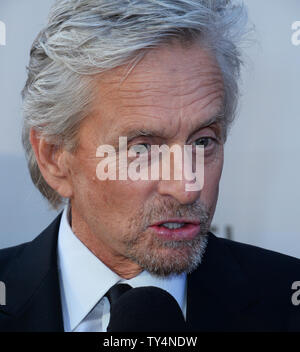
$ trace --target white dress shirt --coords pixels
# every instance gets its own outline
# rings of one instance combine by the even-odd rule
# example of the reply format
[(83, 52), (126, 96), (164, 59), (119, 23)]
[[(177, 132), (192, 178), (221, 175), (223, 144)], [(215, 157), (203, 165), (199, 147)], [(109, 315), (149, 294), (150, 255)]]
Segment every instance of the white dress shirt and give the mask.
[(58, 267), (62, 308), (63, 316), (64, 330), (68, 332), (79, 332), (84, 331), (105, 332), (109, 323), (110, 305), (107, 297), (103, 297), (108, 290), (116, 283), (127, 283), (133, 287), (150, 286), (155, 286), (163, 289), (167, 291), (175, 298), (182, 310), (185, 318), (186, 316), (186, 274), (176, 275), (172, 275), (167, 278), (157, 278), (145, 270), (135, 277), (128, 280), (124, 279), (111, 270), (82, 243), (73, 232), (68, 220), (69, 208), (68, 204), (63, 212), (59, 229), (58, 238)]

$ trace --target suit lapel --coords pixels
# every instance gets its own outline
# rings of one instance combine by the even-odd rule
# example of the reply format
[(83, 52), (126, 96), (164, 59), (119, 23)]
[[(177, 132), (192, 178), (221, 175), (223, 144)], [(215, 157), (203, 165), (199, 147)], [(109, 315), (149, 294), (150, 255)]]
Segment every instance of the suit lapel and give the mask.
[(3, 280), (6, 285), (6, 306), (2, 306), (1, 310), (5, 315), (5, 319), (0, 318), (0, 328), (5, 330), (28, 331), (63, 331), (63, 325), (59, 286), (57, 263), (57, 237), (61, 215), (60, 213), (55, 220), (37, 237), (33, 241), (20, 246), (21, 250), (11, 263)]
[(252, 288), (254, 287), (249, 280), (223, 240), (219, 239), (210, 232), (207, 248), (202, 262), (195, 271), (187, 276), (187, 322), (191, 331), (235, 331), (243, 328), (239, 318), (242, 312), (246, 310), (251, 304), (257, 301), (259, 294)]

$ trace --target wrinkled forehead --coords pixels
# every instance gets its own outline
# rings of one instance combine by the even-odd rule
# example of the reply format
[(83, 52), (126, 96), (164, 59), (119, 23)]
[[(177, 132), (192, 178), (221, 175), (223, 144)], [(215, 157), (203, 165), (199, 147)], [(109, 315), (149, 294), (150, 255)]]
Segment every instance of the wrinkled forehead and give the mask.
[(188, 121), (191, 126), (199, 125), (199, 119), (204, 121), (222, 113), (224, 98), (224, 87), (222, 73), (213, 54), (207, 50), (194, 46), (188, 49), (177, 46), (168, 46), (168, 47), (153, 49), (147, 52), (143, 59), (137, 64), (127, 77), (123, 80), (127, 67), (123, 66), (112, 70), (103, 75), (99, 84), (99, 99), (95, 100), (94, 110), (102, 121), (102, 129), (108, 128), (106, 133), (110, 133), (114, 130), (119, 131), (131, 125), (137, 126), (140, 122), (140, 127), (153, 124), (161, 128), (175, 127), (183, 121)]
[(179, 43), (166, 46), (145, 51), (143, 58), (128, 72), (129, 65), (123, 65), (107, 72), (102, 76), (101, 83), (101, 90), (103, 94), (111, 95), (111, 92), (117, 92), (126, 98), (132, 92), (136, 96), (142, 96), (153, 87), (153, 93), (160, 94), (163, 89), (174, 92), (174, 94), (179, 90), (183, 88), (187, 88), (201, 79), (203, 84), (205, 84), (204, 80), (222, 82), (223, 78), (220, 68), (214, 55), (211, 51), (196, 44), (188, 48), (182, 47)]

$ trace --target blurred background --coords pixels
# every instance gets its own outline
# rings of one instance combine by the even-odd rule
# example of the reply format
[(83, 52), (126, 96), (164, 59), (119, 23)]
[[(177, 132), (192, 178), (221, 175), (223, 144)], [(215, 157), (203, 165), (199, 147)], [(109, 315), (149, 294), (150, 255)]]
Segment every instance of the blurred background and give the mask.
[[(257, 42), (245, 47), (244, 53), (247, 63), (242, 72), (241, 90), (242, 94), (237, 118), (232, 128), (225, 147), (225, 163), (220, 188), (220, 194), (217, 208), (212, 227), (214, 232), (219, 236), (277, 251), (300, 258), (299, 190), (300, 158), (297, 154), (300, 150), (300, 34), (291, 25), (300, 20), (300, 0), (244, 0), (249, 12), (249, 17), (256, 30), (254, 38)], [(0, 65), (0, 92), (1, 114), (0, 143), (0, 249), (34, 239), (58, 213), (50, 209), (47, 203), (33, 186), (28, 173), (21, 142), (21, 91), (27, 78), (25, 69), (29, 59), (29, 51), (34, 38), (45, 23), (52, 0), (0, 0)], [(5, 39), (3, 33), (4, 23), (6, 30)]]

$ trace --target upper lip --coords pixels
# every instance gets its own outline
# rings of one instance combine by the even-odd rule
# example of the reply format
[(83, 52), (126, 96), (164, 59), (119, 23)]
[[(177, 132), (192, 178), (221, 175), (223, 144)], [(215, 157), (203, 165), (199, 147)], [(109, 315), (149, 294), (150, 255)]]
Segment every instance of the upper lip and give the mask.
[(184, 218), (170, 218), (172, 219), (168, 219), (157, 222), (149, 226), (156, 226), (160, 225), (164, 223), (189, 223), (197, 225), (198, 225), (201, 223), (197, 220), (190, 219)]

